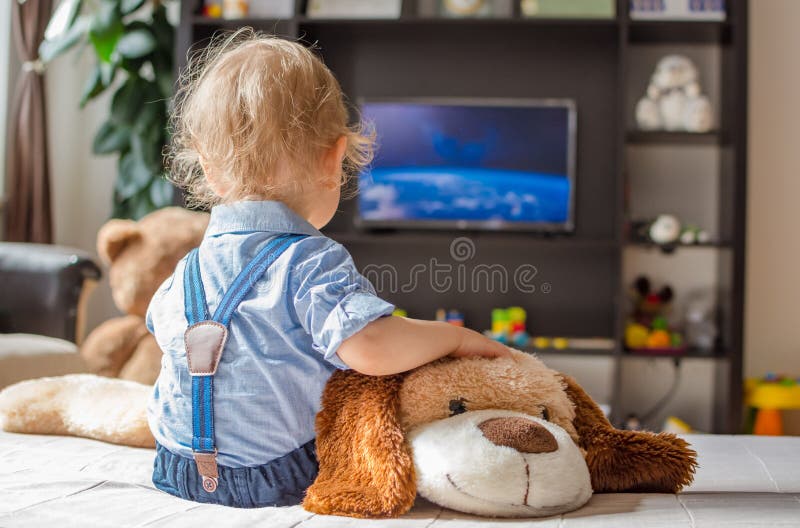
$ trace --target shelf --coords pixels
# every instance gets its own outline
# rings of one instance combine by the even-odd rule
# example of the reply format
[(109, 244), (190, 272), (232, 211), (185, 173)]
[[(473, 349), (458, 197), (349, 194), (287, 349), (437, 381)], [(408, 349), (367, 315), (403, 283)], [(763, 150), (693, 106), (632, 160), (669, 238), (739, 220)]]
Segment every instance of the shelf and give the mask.
[(423, 17), (405, 16), (398, 18), (314, 18), (303, 15), (299, 15), (285, 19), (248, 17), (236, 19), (213, 18), (196, 15), (192, 19), (193, 24), (200, 26), (223, 27), (228, 28), (246, 26), (260, 27), (273, 26), (279, 23), (288, 23), (292, 22), (307, 26), (314, 25), (496, 25), (500, 24), (505, 25), (548, 26), (561, 27), (569, 26), (582, 27), (617, 27), (617, 19), (577, 18), (469, 18)]
[[(732, 243), (727, 241), (708, 241), (710, 242), (691, 244), (676, 244), (673, 249), (664, 252), (668, 253), (679, 250), (708, 248), (715, 249), (728, 249), (732, 248)], [(630, 241), (625, 245), (628, 247), (643, 249), (647, 250), (656, 249), (662, 249), (660, 245), (647, 241)]]
[(632, 43), (653, 44), (700, 43), (717, 44), (731, 42), (731, 25), (727, 22), (701, 21), (646, 21), (632, 20), (629, 24), (629, 39)]
[(274, 18), (254, 18), (250, 17), (235, 19), (216, 18), (201, 16), (193, 16), (192, 23), (197, 26), (202, 26), (226, 28), (237, 28), (245, 26), (251, 26), (257, 28), (269, 27), (281, 24), (287, 24), (294, 21), (294, 18), (286, 18), (282, 19)]
[(430, 245), (450, 244), (454, 239), (462, 237), (468, 238), (478, 243), (497, 244), (523, 244), (529, 247), (534, 245), (542, 248), (565, 249), (609, 249), (618, 247), (618, 243), (615, 239), (605, 238), (582, 238), (566, 235), (547, 235), (531, 233), (515, 232), (496, 232), (450, 231), (444, 232), (422, 231), (353, 231), (351, 232), (324, 232), (325, 235), (342, 244), (368, 244), (389, 242), (402, 244), (417, 245), (421, 244)]
[(539, 356), (578, 356), (601, 357), (612, 357), (615, 353), (615, 349), (609, 349), (569, 348), (564, 349), (546, 348), (523, 347), (521, 351)]
[(625, 357), (649, 358), (656, 359), (673, 359), (677, 358), (681, 359), (686, 358), (695, 359), (726, 360), (730, 359), (730, 354), (728, 350), (724, 349), (706, 350), (691, 348), (686, 350), (683, 354), (657, 353), (649, 353), (637, 352), (626, 349), (623, 351)]
[(723, 143), (723, 136), (721, 132), (717, 131), (712, 131), (700, 133), (684, 132), (658, 131), (652, 131), (632, 130), (627, 132), (626, 137), (627, 144), (632, 145), (659, 145), (663, 144), (676, 145), (719, 145)]

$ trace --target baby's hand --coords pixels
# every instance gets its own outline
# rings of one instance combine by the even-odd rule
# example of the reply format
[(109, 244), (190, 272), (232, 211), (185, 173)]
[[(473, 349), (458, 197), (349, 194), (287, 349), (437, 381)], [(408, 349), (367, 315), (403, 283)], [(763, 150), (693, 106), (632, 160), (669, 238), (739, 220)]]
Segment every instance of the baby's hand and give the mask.
[(460, 328), (461, 336), (461, 341), (457, 349), (450, 353), (450, 356), (455, 358), (476, 356), (489, 358), (506, 357), (511, 357), (510, 349), (506, 346), (475, 331), (464, 328)]

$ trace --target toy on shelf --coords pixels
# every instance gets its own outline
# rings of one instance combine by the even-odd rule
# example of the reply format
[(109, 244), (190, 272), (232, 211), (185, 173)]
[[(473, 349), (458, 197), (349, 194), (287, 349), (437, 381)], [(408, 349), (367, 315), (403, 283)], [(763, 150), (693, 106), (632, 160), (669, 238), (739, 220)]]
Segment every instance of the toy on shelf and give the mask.
[(226, 19), (239, 19), (247, 17), (249, 10), (249, 0), (223, 0), (222, 7), (222, 16)]
[(459, 311), (454, 309), (450, 309), (438, 308), (435, 313), (435, 321), (446, 322), (455, 326), (463, 327), (465, 323), (464, 315)]
[(683, 131), (699, 133), (711, 131), (713, 124), (713, 112), (709, 99), (701, 93), (697, 68), (689, 58), (679, 55), (667, 55), (659, 61), (649, 83), (645, 96), (640, 99), (636, 106), (636, 122), (641, 130), (651, 130)]
[(202, 11), (202, 16), (209, 18), (222, 18), (223, 13), (222, 5), (220, 0), (206, 0), (203, 6)]
[(709, 290), (699, 290), (689, 294), (685, 306), (683, 327), (687, 346), (702, 350), (711, 350), (715, 348), (718, 334), (715, 318), (715, 300), (714, 293)]
[(547, 350), (596, 351), (600, 352), (605, 351), (613, 351), (616, 345), (615, 339), (600, 337), (559, 337), (537, 336), (531, 338), (530, 343), (533, 349), (542, 350)]
[(676, 216), (669, 214), (662, 214), (651, 220), (632, 220), (633, 241), (656, 244), (666, 253), (671, 252), (680, 245), (692, 245), (709, 243), (711, 239), (707, 231), (693, 224), (683, 224)]
[(530, 337), (526, 330), (526, 321), (527, 315), (525, 310), (520, 307), (510, 307), (505, 309), (499, 308), (492, 310), (492, 327), (490, 333), (490, 337), (502, 343), (522, 347), (526, 346), (530, 342)]
[(800, 410), (800, 378), (796, 379), (769, 373), (762, 379), (747, 379), (745, 385), (745, 400), (748, 407), (755, 409), (755, 419), (752, 433), (758, 435), (771, 435), (776, 436), (783, 435), (782, 410)]
[(633, 304), (633, 311), (625, 328), (625, 346), (632, 351), (662, 354), (671, 354), (678, 355), (686, 352), (682, 334), (670, 328), (667, 317), (674, 295), (672, 288), (666, 284), (658, 291), (654, 291), (648, 278), (640, 275), (635, 281), (630, 293)]
[(688, 423), (675, 416), (670, 416), (666, 418), (661, 431), (674, 434), (688, 434), (697, 433), (698, 431), (694, 430)]

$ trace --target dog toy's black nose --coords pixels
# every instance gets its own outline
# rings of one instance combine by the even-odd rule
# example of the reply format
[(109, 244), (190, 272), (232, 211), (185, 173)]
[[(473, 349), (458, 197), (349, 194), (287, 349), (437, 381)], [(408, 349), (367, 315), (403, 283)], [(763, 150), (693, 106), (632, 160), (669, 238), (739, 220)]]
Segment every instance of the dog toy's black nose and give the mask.
[(548, 453), (558, 450), (558, 445), (556, 439), (545, 427), (531, 420), (517, 417), (503, 417), (486, 420), (478, 425), (484, 436), (493, 443), (497, 445), (510, 447), (524, 453)]

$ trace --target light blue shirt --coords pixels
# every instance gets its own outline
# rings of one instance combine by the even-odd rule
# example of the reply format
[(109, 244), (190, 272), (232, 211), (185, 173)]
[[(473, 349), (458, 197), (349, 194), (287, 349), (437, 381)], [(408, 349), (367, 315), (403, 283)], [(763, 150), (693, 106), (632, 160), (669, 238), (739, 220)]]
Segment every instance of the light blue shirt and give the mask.
[[(229, 335), (214, 381), (214, 422), (219, 464), (231, 467), (258, 466), (284, 455), (313, 439), (315, 414), (319, 411), (322, 390), (333, 370), (346, 367), (336, 353), (341, 343), (377, 318), (391, 314), (394, 306), (376, 296), (373, 286), (357, 270), (348, 252), (339, 244), (326, 237), (280, 202), (247, 201), (213, 207), (208, 228), (199, 249), (199, 263), (209, 310), (213, 313), (220, 299), (238, 273), (271, 238), (284, 233), (310, 235), (289, 247), (273, 264), (239, 305), (230, 322)], [(157, 441), (172, 453), (192, 457), (191, 382), (184, 346), (185, 320), (183, 282), (185, 257), (155, 294), (147, 312), (147, 325), (164, 353), (161, 370), (148, 406), (149, 425)]]

